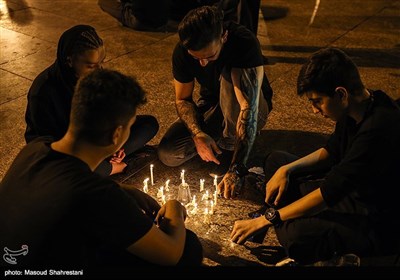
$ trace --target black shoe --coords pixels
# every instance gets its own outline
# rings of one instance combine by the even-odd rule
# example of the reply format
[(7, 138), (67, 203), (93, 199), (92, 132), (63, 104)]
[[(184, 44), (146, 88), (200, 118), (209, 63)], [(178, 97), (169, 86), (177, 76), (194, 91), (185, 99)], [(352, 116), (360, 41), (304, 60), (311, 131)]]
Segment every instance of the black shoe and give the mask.
[(215, 178), (216, 175), (218, 177), (216, 178), (221, 178), (226, 174), (229, 169), (232, 159), (234, 151), (232, 151), (221, 149), (222, 153), (221, 154), (217, 156), (217, 158), (220, 162), (220, 164), (215, 166), (214, 169), (208, 174), (212, 177)]

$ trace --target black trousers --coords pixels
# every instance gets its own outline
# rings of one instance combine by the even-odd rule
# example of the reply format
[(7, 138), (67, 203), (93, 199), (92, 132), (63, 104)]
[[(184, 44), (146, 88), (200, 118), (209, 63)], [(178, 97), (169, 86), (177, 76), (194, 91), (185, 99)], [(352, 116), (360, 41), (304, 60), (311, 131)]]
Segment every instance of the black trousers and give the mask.
[[(158, 132), (159, 126), (157, 119), (153, 116), (147, 115), (138, 115), (136, 120), (134, 124), (132, 125), (129, 138), (123, 147), (127, 158), (133, 154), (149, 142), (156, 134)], [(103, 160), (95, 170), (95, 172), (103, 176), (109, 176), (111, 172), (112, 168), (111, 163), (107, 160)]]
[[(301, 264), (310, 264), (315, 262), (332, 258), (335, 254), (340, 255), (350, 253), (360, 256), (365, 256), (377, 254), (379, 241), (375, 237), (364, 209), (351, 197), (347, 197), (337, 204), (334, 208), (330, 208), (314, 216), (305, 217), (286, 221), (275, 229), (279, 242), (285, 249), (289, 257), (294, 259)], [(281, 203), (278, 208), (285, 206), (305, 195), (319, 186), (324, 177), (324, 172), (313, 175), (307, 174), (300, 174), (296, 176), (290, 176), (289, 185)], [(272, 152), (266, 159), (264, 167), (267, 181), (270, 179), (278, 168), (299, 158), (287, 152)]]

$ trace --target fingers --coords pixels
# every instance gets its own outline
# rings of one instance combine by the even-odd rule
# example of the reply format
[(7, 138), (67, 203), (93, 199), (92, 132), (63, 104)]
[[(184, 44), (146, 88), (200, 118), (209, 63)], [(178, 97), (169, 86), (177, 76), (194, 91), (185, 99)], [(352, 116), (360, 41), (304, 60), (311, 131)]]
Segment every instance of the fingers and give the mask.
[(214, 151), (218, 154), (221, 154), (222, 152), (219, 148), (217, 144), (216, 145), (215, 141), (212, 141), (210, 145), (211, 145), (211, 147), (213, 150)]
[(210, 151), (210, 153), (207, 159), (209, 159), (206, 161), (211, 161), (219, 165), (220, 163), (221, 162), (217, 159), (212, 151)]

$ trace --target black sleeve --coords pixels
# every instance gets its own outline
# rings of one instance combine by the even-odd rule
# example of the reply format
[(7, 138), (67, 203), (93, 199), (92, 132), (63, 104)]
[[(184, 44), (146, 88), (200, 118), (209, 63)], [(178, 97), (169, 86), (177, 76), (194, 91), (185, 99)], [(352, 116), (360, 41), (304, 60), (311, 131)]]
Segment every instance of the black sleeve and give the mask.
[[(338, 164), (334, 166), (328, 174), (326, 179), (321, 186), (321, 192), (324, 199), (328, 206), (333, 206), (342, 198), (351, 192), (355, 190), (361, 193), (366, 193), (376, 183), (379, 177), (384, 175), (389, 166), (395, 164), (391, 154), (395, 149), (392, 141), (388, 135), (387, 131), (375, 129), (373, 130), (361, 131), (357, 134), (343, 158)], [(327, 150), (330, 152), (333, 150)]]
[(343, 140), (341, 140), (341, 134), (340, 136), (342, 129), (338, 127), (340, 126), (340, 122), (339, 121), (336, 125), (334, 132), (331, 134), (324, 148), (326, 149), (329, 155), (330, 160), (333, 166), (333, 164), (335, 164), (339, 163), (340, 159), (340, 150), (341, 144)]
[[(101, 242), (117, 248), (124, 249), (134, 243), (146, 234), (151, 229), (153, 222), (149, 217), (144, 214), (132, 196), (131, 196), (122, 189), (113, 181), (106, 179), (109, 183), (102, 183), (87, 190), (82, 202), (85, 208), (87, 214), (84, 218), (86, 219), (85, 225), (87, 226), (86, 230), (93, 235)], [(103, 178), (100, 179), (104, 182)]]
[(185, 49), (179, 42), (175, 47), (174, 52), (173, 50), (172, 64), (172, 68), (174, 79), (182, 83), (186, 83), (190, 82), (194, 80), (194, 74), (191, 69), (193, 69), (190, 64), (189, 60), (190, 58)]
[(231, 63), (231, 68), (250, 68), (264, 65), (263, 64), (263, 60), (261, 48), (258, 40), (255, 35), (245, 28), (240, 25), (236, 30), (231, 32), (236, 32), (232, 35), (231, 48), (235, 51), (234, 59)]
[(51, 136), (56, 138), (60, 138), (57, 132), (60, 130), (55, 117), (56, 113), (54, 110), (54, 106), (50, 98), (47, 93), (53, 90), (44, 85), (38, 89), (35, 88), (35, 84), (33, 84), (28, 94), (28, 100), (27, 107), (25, 115), (26, 124), (25, 139), (27, 143), (39, 136)]

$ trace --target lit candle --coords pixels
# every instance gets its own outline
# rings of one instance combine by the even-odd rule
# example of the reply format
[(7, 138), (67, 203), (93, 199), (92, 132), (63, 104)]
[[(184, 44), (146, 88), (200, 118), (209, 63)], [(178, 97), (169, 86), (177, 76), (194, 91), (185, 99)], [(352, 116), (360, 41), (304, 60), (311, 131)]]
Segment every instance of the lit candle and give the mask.
[(200, 191), (201, 193), (204, 189), (204, 184), (205, 180), (204, 179), (200, 179)]
[(209, 213), (210, 213), (211, 216), (214, 212), (214, 204), (212, 200), (210, 203), (211, 208)]
[(195, 203), (194, 203), (193, 207), (194, 206), (192, 210), (189, 212), (193, 215), (196, 214), (198, 209), (197, 206), (199, 204)]
[(166, 196), (164, 195), (162, 195), (162, 204), (163, 206), (166, 202)]
[(143, 182), (144, 186), (143, 187), (143, 192), (148, 193), (148, 184), (149, 178), (146, 178)]
[(151, 163), (150, 168), (151, 180), (151, 184), (154, 185), (154, 181), (153, 172), (154, 165), (152, 164)]
[(169, 191), (169, 184), (170, 180), (168, 179), (165, 184), (165, 190), (168, 191)]
[(192, 202), (191, 202), (194, 206), (196, 203), (196, 195), (194, 195), (192, 199)]
[(185, 170), (183, 170), (181, 171), (181, 175), (182, 185), (186, 184), (185, 183), (185, 179), (184, 176)]
[(217, 175), (215, 175), (214, 180), (214, 186), (217, 187), (218, 185), (217, 179)]
[(202, 196), (201, 200), (203, 201), (204, 200), (208, 200), (209, 193), (207, 189), (206, 191)]
[(208, 223), (206, 224), (210, 223), (210, 217), (209, 213), (208, 208), (205, 208), (204, 213), (204, 223)]
[(217, 191), (215, 191), (213, 197), (214, 195), (214, 205), (217, 205), (217, 200), (218, 194), (217, 196)]
[(164, 192), (163, 191), (164, 187), (162, 186), (161, 186), (157, 193), (157, 197), (160, 198), (162, 198), (164, 196)]

